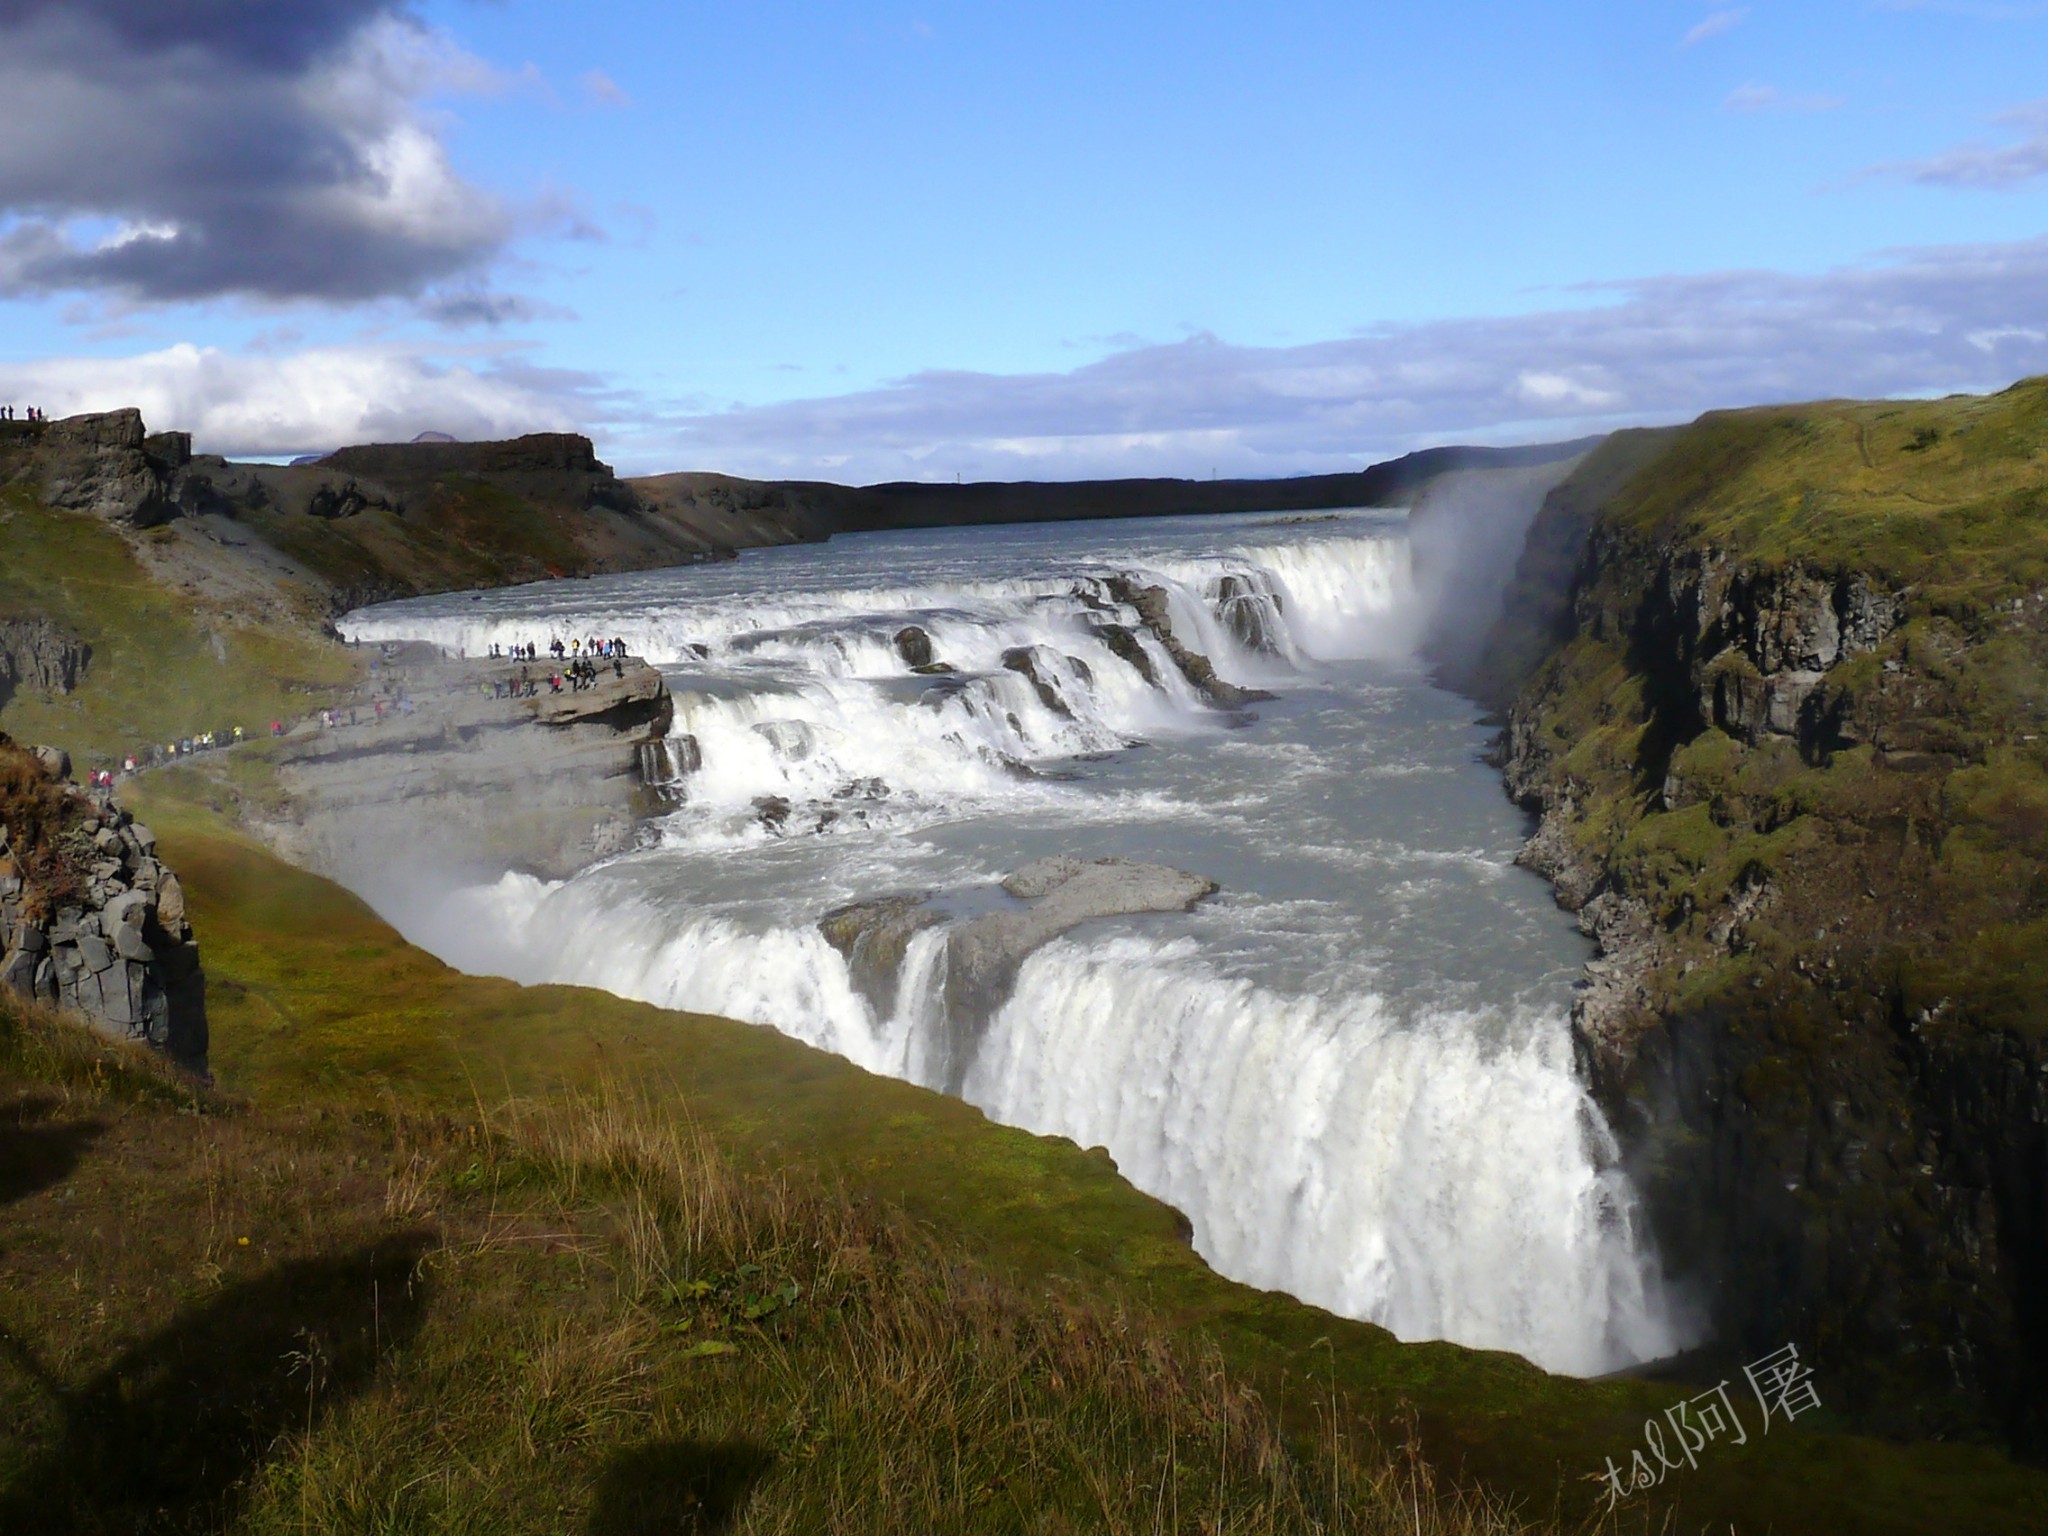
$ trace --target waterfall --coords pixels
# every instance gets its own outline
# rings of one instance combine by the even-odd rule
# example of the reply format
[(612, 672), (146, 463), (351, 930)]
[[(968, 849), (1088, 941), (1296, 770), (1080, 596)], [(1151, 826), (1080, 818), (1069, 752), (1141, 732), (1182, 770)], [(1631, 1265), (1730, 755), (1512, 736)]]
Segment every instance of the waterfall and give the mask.
[[(760, 1021), (875, 1071), (957, 1091), (1000, 1121), (1108, 1148), (1128, 1179), (1187, 1214), (1198, 1250), (1223, 1273), (1418, 1337), (1515, 1350), (1552, 1369), (1590, 1375), (1665, 1353), (1682, 1343), (1610, 1133), (1573, 1070), (1565, 1010), (1578, 939), (1509, 863), (1514, 819), (1471, 758), (1469, 713), (1426, 687), (1413, 660), (1432, 617), (1398, 523), (1249, 528), (1225, 548), (1191, 535), (1151, 549), (1026, 545), (965, 553), (959, 543), (826, 565), (817, 554), (648, 576), (389, 605), (343, 621), (355, 638), (424, 640), (464, 652), (579, 636), (617, 637), (665, 669), (676, 704), (672, 735), (642, 762), (671, 798), (657, 845), (551, 885), (516, 874), (460, 894), (410, 931), (454, 963), (527, 980), (586, 983), (662, 1005)], [(1143, 853), (1167, 843), (1226, 890), (1197, 913), (1081, 928), (1030, 953), (997, 1003), (965, 1026), (944, 999), (949, 931), (1006, 901), (995, 879), (1038, 851)], [(927, 904), (925, 918), (853, 967), (818, 924), (837, 905), (894, 891)], [(1485, 828), (1431, 827), (1451, 783)], [(1281, 695), (1273, 705), (1235, 703), (1253, 687)]]

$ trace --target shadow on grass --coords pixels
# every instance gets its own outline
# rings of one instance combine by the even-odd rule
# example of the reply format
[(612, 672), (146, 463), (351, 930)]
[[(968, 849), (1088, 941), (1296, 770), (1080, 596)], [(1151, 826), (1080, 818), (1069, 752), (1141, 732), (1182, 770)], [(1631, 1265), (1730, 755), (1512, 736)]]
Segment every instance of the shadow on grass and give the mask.
[(773, 1461), (767, 1449), (744, 1441), (710, 1442), (682, 1439), (648, 1442), (622, 1450), (606, 1462), (586, 1529), (588, 1536), (714, 1536), (731, 1528), (747, 1498)]
[(383, 1351), (408, 1343), (421, 1323), (426, 1289), (414, 1270), (431, 1241), (426, 1233), (409, 1232), (330, 1256), (286, 1263), (255, 1279), (230, 1285), (124, 1352), (107, 1369), (77, 1389), (62, 1389), (40, 1368), (34, 1372), (58, 1398), (62, 1430), (0, 1497), (0, 1532), (62, 1533), (218, 1528), (228, 1523), (250, 1474), (282, 1434), (303, 1429), (370, 1384)]
[(54, 1113), (60, 1102), (53, 1095), (25, 1094), (0, 1107), (0, 1205), (12, 1203), (62, 1181), (74, 1171), (87, 1149), (106, 1129), (104, 1123), (92, 1121), (43, 1126), (35, 1123)]

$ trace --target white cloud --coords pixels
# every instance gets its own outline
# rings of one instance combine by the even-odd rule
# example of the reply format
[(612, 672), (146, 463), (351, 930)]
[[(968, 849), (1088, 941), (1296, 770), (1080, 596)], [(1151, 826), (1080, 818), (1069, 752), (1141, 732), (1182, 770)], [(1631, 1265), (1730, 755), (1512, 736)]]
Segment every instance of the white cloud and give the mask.
[(852, 482), (1167, 474), (1277, 475), (1353, 468), (1430, 443), (1550, 441), (1617, 426), (1683, 420), (1715, 407), (1846, 395), (1883, 396), (1996, 387), (2048, 369), (2048, 236), (2024, 242), (1911, 250), (1817, 275), (1754, 271), (1649, 278), (1588, 289), (1595, 302), (1512, 316), (1379, 327), (1339, 339), (1285, 347), (1241, 347), (1204, 332), (1173, 343), (1129, 345), (1071, 372), (1011, 375), (933, 370), (857, 393), (663, 417), (586, 375), (538, 370), (513, 346), (310, 348), (278, 335), (263, 352), (231, 353), (181, 346), (137, 356), (0, 365), (0, 398), (61, 413), (139, 404), (153, 426), (193, 429), (202, 451), (274, 456), (439, 430), (467, 439), (566, 429), (593, 431), (607, 457), (631, 473), (687, 468)]
[(1525, 403), (1543, 409), (1570, 408), (1588, 410), (1606, 410), (1622, 404), (1622, 396), (1613, 390), (1599, 388), (1558, 373), (1525, 370), (1517, 379), (1516, 393)]
[(1816, 275), (1750, 271), (1652, 278), (1596, 288), (1607, 302), (1515, 316), (1379, 328), (1354, 337), (1291, 347), (1239, 347), (1204, 333), (1176, 343), (1134, 346), (1067, 373), (1014, 375), (935, 370), (854, 394), (695, 414), (623, 428), (608, 444), (622, 465), (855, 481), (1158, 474), (1280, 474), (1346, 469), (1430, 443), (1540, 441), (1631, 424), (1681, 420), (1715, 407), (1844, 395), (1879, 396), (1993, 387), (2048, 369), (2048, 347), (2037, 318), (2048, 313), (2048, 237), (2023, 243), (1922, 249)]
[(1689, 30), (1681, 40), (1681, 48), (1689, 48), (1732, 31), (1749, 15), (1749, 7), (1719, 10), (1710, 14)]
[(444, 363), (398, 347), (325, 347), (281, 355), (234, 353), (184, 344), (127, 358), (55, 359), (23, 364), (0, 363), (0, 399), (35, 405), (54, 416), (138, 405), (151, 428), (190, 430), (198, 451), (260, 457), (291, 455), (359, 442), (408, 440), (421, 430), (441, 430), (463, 439), (497, 438), (544, 430), (575, 430), (587, 407), (588, 380), (525, 371), (511, 351), (479, 349)]
[(2048, 174), (2048, 98), (1997, 114), (1992, 122), (2019, 131), (2018, 142), (1992, 146), (1978, 142), (1957, 146), (1928, 157), (1878, 165), (1861, 172), (1861, 179), (1895, 179), (1926, 185), (1970, 189), (2008, 189)]
[(1791, 94), (1769, 85), (1751, 83), (1735, 88), (1723, 102), (1723, 110), (1740, 113), (1750, 113), (1772, 111), (1792, 113), (1816, 113), (1837, 110), (1847, 104), (1844, 97), (1820, 94)]
[(578, 83), (587, 98), (597, 105), (623, 107), (631, 105), (631, 96), (604, 71), (592, 68), (578, 77)]

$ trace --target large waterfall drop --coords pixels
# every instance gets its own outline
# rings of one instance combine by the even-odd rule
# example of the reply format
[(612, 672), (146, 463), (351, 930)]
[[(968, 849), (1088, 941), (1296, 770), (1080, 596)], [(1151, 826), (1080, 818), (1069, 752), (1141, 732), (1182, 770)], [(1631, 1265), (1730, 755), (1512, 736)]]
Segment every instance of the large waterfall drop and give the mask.
[[(456, 964), (524, 979), (587, 983), (653, 1002), (763, 1022), (874, 1070), (957, 1091), (1001, 1121), (1108, 1148), (1129, 1180), (1187, 1214), (1198, 1250), (1220, 1271), (1418, 1337), (1514, 1350), (1556, 1371), (1597, 1374), (1681, 1345), (1609, 1131), (1574, 1073), (1566, 1016), (1585, 941), (1513, 858), (1523, 827), (1477, 754), (1485, 739), (1470, 705), (1431, 686), (1416, 657), (1433, 605), (1416, 583), (1398, 513), (1332, 518), (1239, 518), (862, 536), (715, 566), (384, 605), (344, 621), (356, 638), (425, 640), (468, 654), (557, 636), (615, 636), (665, 670), (677, 707), (665, 763), (674, 805), (648, 846), (558, 883), (512, 874), (403, 921), (415, 937)], [(1004, 874), (1055, 853), (1175, 865), (1219, 882), (1220, 894), (1185, 913), (1100, 920), (1029, 952), (1001, 994), (967, 1020), (944, 986), (950, 926), (1005, 906)], [(931, 916), (878, 972), (820, 928), (827, 912), (879, 896), (929, 894)]]

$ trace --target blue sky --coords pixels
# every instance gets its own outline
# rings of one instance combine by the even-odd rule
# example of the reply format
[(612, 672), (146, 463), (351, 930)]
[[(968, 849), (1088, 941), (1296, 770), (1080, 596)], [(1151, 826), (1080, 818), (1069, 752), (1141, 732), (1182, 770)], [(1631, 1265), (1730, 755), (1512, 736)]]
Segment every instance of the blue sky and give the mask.
[(1995, 387), (2048, 362), (2048, 4), (1846, 0), (1435, 5), (721, 4), (200, 0), (0, 0), (0, 96), (22, 104), (0, 149), (0, 396), (61, 411), (132, 402), (219, 452), (279, 454), (436, 428), (467, 436), (576, 427), (628, 470), (702, 468), (847, 479), (1296, 472), (1350, 466), (1434, 440), (1522, 441), (1765, 399)]

